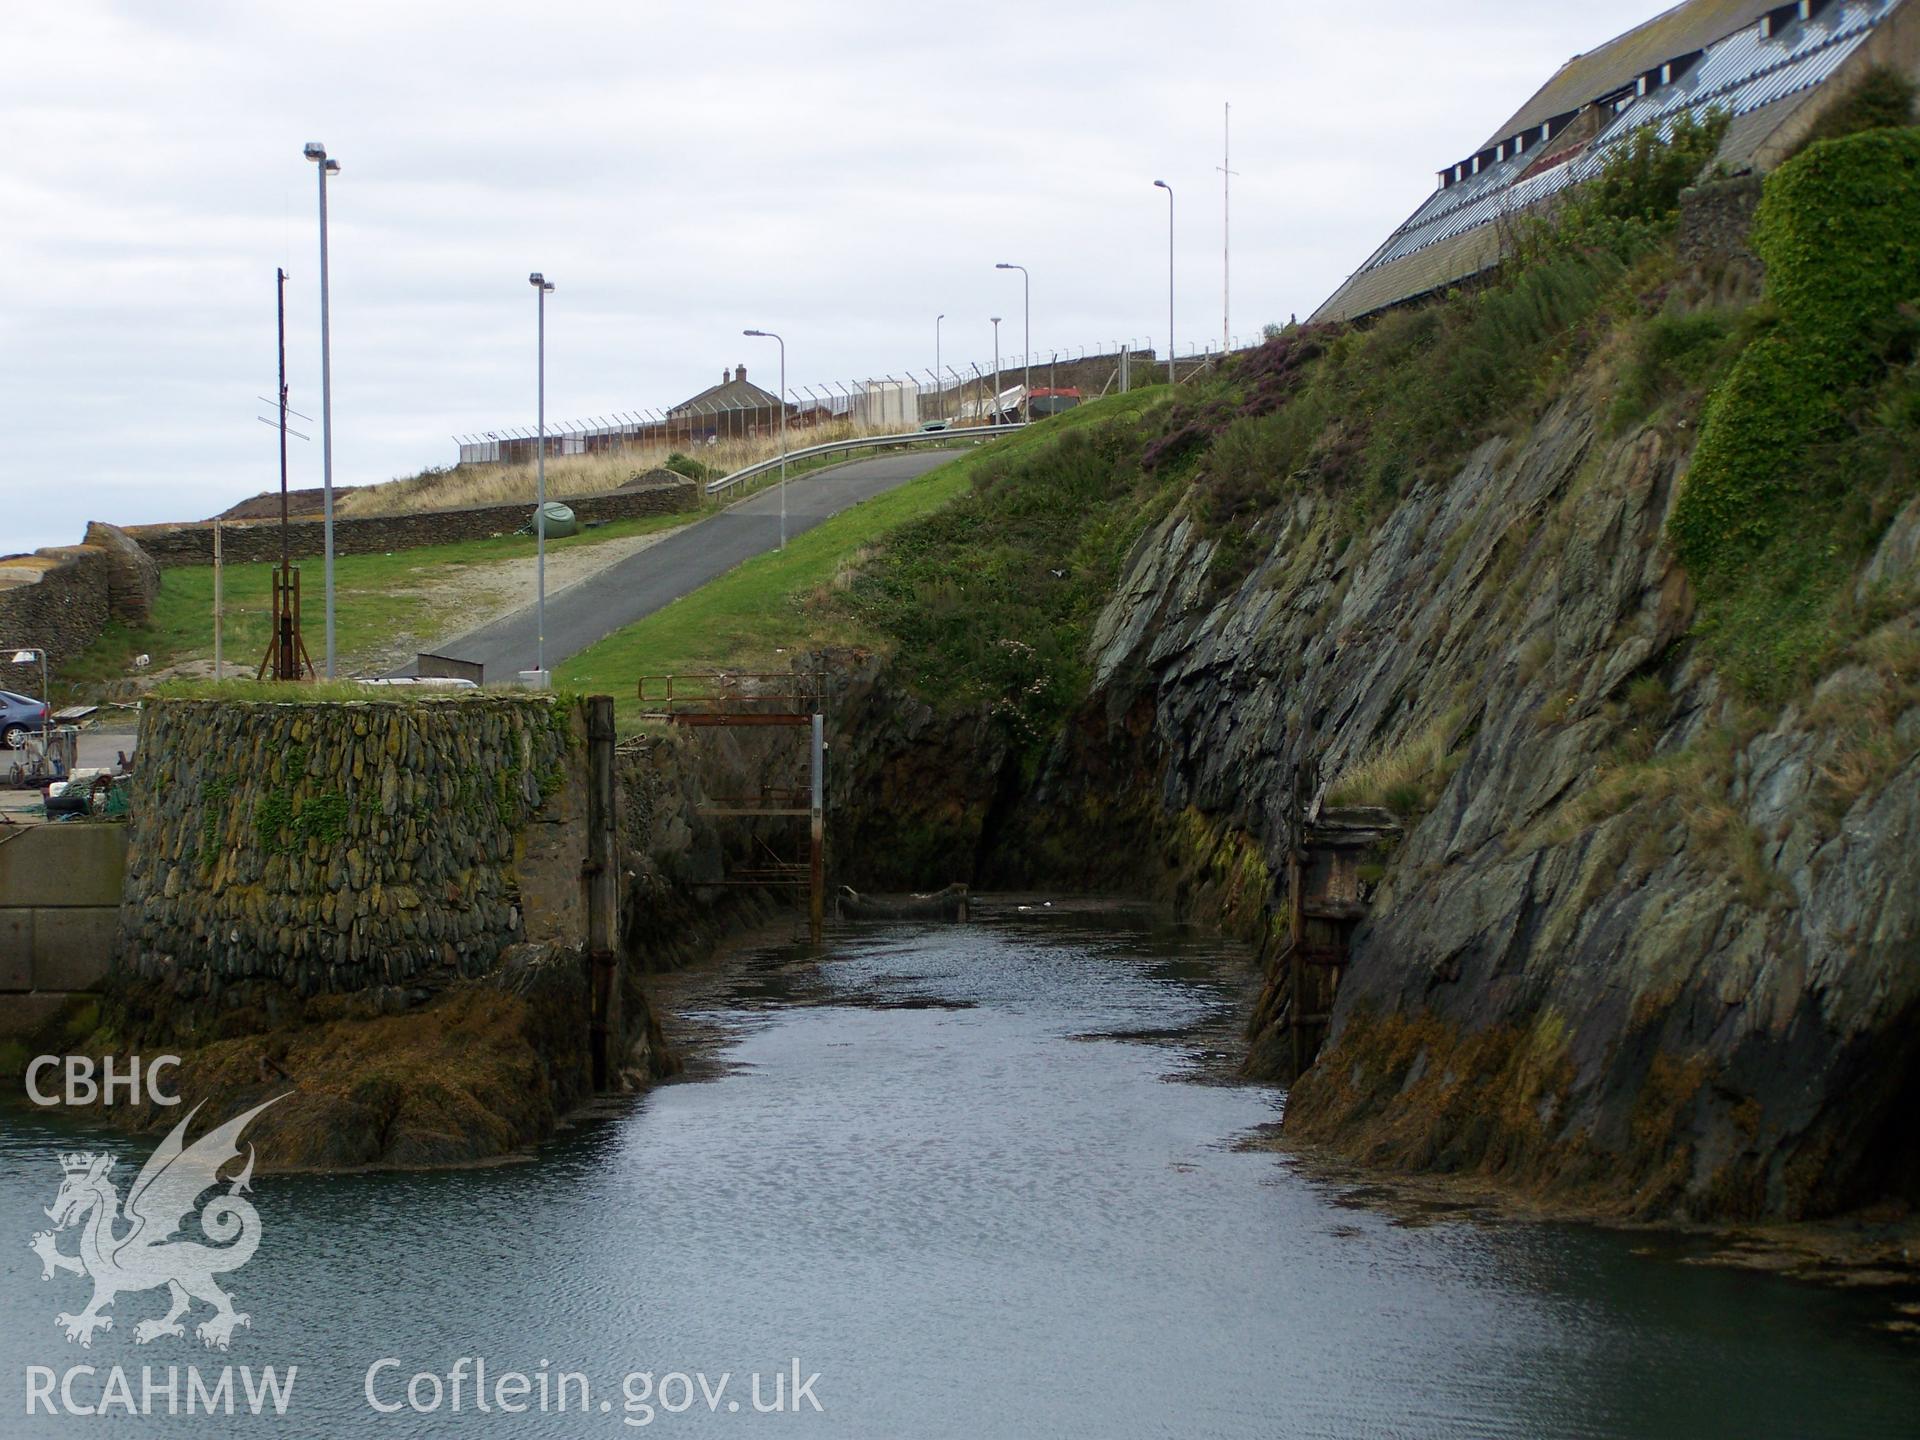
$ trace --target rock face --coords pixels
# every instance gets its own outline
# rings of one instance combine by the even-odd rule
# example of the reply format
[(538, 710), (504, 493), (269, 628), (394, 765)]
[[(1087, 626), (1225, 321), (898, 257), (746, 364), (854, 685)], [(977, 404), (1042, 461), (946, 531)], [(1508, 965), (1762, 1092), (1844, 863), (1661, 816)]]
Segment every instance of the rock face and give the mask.
[[(1730, 701), (1688, 641), (1689, 590), (1661, 535), (1690, 436), (1649, 427), (1612, 439), (1599, 432), (1600, 397), (1574, 393), (1517, 442), (1487, 445), (1448, 481), (1414, 490), (1371, 535), (1343, 547), (1329, 540), (1328, 501), (1303, 496), (1271, 533), (1267, 558), (1228, 596), (1206, 594), (1207, 544), (1177, 517), (1141, 541), (1096, 634), (1102, 750), (1138, 753), (1163, 817), (1196, 812), (1214, 829), (1250, 836), (1276, 874), (1291, 766), (1312, 759), (1331, 780), (1423, 773), (1429, 787), (1356, 944), (1326, 1049), (1290, 1095), (1288, 1128), (1366, 1161), (1413, 1168), (1474, 1168), (1634, 1213), (1795, 1217), (1895, 1192), (1914, 1198), (1920, 1173), (1902, 1134), (1920, 1094), (1920, 720), (1910, 689), (1920, 665), (1920, 611), (1899, 612), (1807, 706), (1757, 715)], [(1864, 582), (1913, 602), (1915, 516), (1894, 525)], [(1058, 750), (1038, 790), (1048, 806), (1070, 808), (1081, 735)], [(1146, 706), (1152, 728), (1136, 738), (1124, 723)]]
[[(1485, 445), (1447, 479), (1416, 485), (1361, 535), (1342, 524), (1343, 497), (1307, 483), (1254, 533), (1262, 558), (1225, 594), (1209, 578), (1212, 544), (1180, 510), (1139, 540), (1093, 635), (1094, 691), (1033, 774), (1008, 761), (986, 725), (901, 711), (854, 744), (839, 780), (859, 866), (895, 888), (962, 879), (1157, 889), (1273, 948), (1293, 767), (1314, 763), (1332, 792), (1401, 811), (1407, 832), (1387, 863), (1337, 997), (1327, 1044), (1289, 1094), (1288, 1130), (1347, 1156), (1387, 1167), (1477, 1171), (1614, 1214), (1805, 1217), (1886, 1196), (1920, 1199), (1909, 1120), (1920, 1099), (1920, 773), (1920, 502), (1896, 520), (1859, 583), (1886, 621), (1807, 702), (1765, 711), (1728, 695), (1690, 635), (1691, 591), (1662, 534), (1692, 443), (1685, 422), (1608, 434), (1601, 387), (1576, 383), (1520, 437)], [(915, 855), (934, 834), (975, 852), (975, 867), (887, 867), (864, 857)], [(872, 704), (855, 685), (849, 714)]]

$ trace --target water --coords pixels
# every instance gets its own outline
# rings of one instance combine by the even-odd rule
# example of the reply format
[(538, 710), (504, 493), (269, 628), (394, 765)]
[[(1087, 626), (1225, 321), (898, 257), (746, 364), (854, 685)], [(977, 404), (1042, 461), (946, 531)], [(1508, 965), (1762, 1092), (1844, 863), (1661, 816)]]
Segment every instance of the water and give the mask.
[[(665, 1087), (544, 1147), (537, 1163), (446, 1174), (263, 1178), (256, 1189), (266, 1239), (230, 1287), (253, 1321), (224, 1356), (186, 1340), (132, 1344), (132, 1322), (165, 1308), (159, 1291), (121, 1297), (121, 1324), (86, 1351), (64, 1343), (51, 1317), (86, 1300), (75, 1276), (44, 1284), (26, 1244), (60, 1180), (53, 1153), (88, 1138), (13, 1107), (0, 1116), (0, 1436), (95, 1434), (101, 1418), (25, 1416), (28, 1367), (123, 1366), (138, 1404), (141, 1366), (196, 1365), (210, 1386), (224, 1365), (299, 1367), (285, 1417), (111, 1418), (112, 1433), (576, 1436), (633, 1433), (626, 1420), (671, 1433), (934, 1437), (1289, 1436), (1913, 1436), (1920, 1427), (1920, 1351), (1874, 1329), (1886, 1301), (1637, 1253), (1646, 1239), (1559, 1225), (1404, 1224), (1240, 1140), (1279, 1118), (1278, 1092), (1195, 1079), (1228, 1021), (1244, 964), (1202, 939), (1137, 921), (1055, 911), (1011, 915), (971, 927), (894, 926), (842, 937), (826, 965), (771, 951), (710, 993), (700, 1019), (727, 1037), (700, 1077)], [(507, 1372), (586, 1375), (590, 1409), (512, 1415), (447, 1409), (449, 1370), (459, 1357), (484, 1356), (491, 1385)], [(362, 1390), (369, 1365), (390, 1356), (374, 1394), (394, 1404), (416, 1371), (443, 1376), (439, 1412), (374, 1414)], [(749, 1376), (790, 1401), (795, 1358), (821, 1412), (755, 1414)], [(664, 1390), (622, 1385), (628, 1372), (684, 1373)], [(149, 1148), (110, 1135), (126, 1174)], [(74, 1398), (97, 1402), (102, 1378), (80, 1376)]]

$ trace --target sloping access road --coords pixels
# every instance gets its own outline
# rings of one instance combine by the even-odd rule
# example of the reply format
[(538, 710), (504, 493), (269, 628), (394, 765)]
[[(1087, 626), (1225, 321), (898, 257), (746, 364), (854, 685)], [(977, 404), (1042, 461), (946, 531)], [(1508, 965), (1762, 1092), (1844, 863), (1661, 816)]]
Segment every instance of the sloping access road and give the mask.
[[(545, 659), (550, 670), (598, 641), (722, 575), (744, 561), (780, 545), (780, 497), (778, 484), (672, 534), (638, 553), (547, 598)], [(956, 457), (953, 450), (890, 453), (806, 474), (787, 483), (787, 535), (792, 538), (851, 505), (892, 489)], [(531, 604), (496, 621), (435, 646), (436, 653), (482, 664), (487, 683), (511, 683), (520, 672), (536, 666), (536, 608)], [(412, 675), (411, 663), (393, 674)]]

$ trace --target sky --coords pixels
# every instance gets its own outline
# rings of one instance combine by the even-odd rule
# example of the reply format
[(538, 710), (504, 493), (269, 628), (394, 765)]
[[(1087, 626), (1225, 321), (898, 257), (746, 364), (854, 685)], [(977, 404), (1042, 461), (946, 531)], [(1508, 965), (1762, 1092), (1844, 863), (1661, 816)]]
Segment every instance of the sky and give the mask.
[[(1662, 0), (1371, 0), (1365, 4), (1214, 0), (924, 7), (842, 3), (489, 3), (485, 0), (127, 0), (0, 0), (0, 554), (78, 541), (90, 518), (127, 524), (203, 518), (278, 483), (273, 428), (275, 267), (288, 270), (288, 372), (294, 409), (320, 414), (317, 181), (302, 144), (320, 140), (343, 167), (329, 188), (334, 483), (371, 483), (454, 461), (454, 435), (535, 421), (535, 269), (548, 275), (547, 410), (550, 421), (669, 406), (741, 365), (771, 385), (778, 351), (743, 328), (783, 333), (792, 386), (932, 368), (938, 313), (943, 365), (990, 364), (994, 314), (1006, 356), (1023, 350), (1021, 278), (995, 261), (1029, 267), (1033, 352), (1167, 341), (1167, 198), (1154, 179), (1173, 185), (1175, 336), (1182, 353), (1222, 338), (1222, 105), (1232, 103), (1231, 307), (1226, 331), (1240, 342), (1317, 306), (1423, 198), (1441, 167), (1469, 154), (1566, 59), (1665, 9)], [(321, 483), (318, 425), (292, 444), (292, 485)]]

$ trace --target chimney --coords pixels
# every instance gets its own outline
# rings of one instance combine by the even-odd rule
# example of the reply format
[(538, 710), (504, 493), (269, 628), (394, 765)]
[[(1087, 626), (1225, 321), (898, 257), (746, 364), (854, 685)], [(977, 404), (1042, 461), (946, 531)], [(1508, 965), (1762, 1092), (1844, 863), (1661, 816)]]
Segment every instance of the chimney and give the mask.
[(747, 372), (744, 363), (736, 368), (736, 377), (739, 381), (745, 382)]
[(723, 369), (723, 376), (722, 385), (730, 383), (733, 377), (730, 370)]

